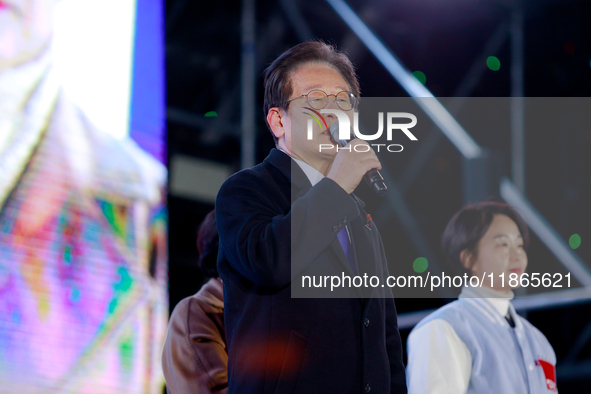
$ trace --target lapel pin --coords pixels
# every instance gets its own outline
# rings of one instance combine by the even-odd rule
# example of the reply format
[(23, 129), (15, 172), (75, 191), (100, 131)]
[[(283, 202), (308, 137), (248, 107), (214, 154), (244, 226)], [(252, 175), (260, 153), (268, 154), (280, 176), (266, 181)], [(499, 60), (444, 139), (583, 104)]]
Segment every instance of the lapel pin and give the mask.
[(370, 231), (371, 229), (371, 225), (372, 219), (370, 214), (366, 214), (366, 221), (365, 225)]

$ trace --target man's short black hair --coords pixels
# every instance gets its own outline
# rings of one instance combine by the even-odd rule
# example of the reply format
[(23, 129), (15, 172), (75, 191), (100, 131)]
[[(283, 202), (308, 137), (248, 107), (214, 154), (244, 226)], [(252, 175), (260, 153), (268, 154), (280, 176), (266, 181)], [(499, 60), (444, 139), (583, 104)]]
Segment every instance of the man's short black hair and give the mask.
[[(360, 88), (356, 73), (353, 65), (349, 58), (343, 53), (338, 51), (334, 46), (321, 41), (308, 41), (297, 45), (286, 51), (270, 64), (264, 72), (264, 109), (265, 120), (270, 108), (277, 107), (287, 111), (288, 107), (288, 101), (293, 92), (290, 75), (300, 67), (307, 64), (325, 64), (333, 68), (340, 73), (349, 86), (353, 94), (358, 98), (360, 94)], [(275, 143), (277, 145), (277, 138), (273, 135)], [(270, 125), (266, 123), (270, 130)]]
[(447, 267), (457, 274), (470, 273), (463, 265), (460, 259), (460, 253), (466, 249), (474, 256), (478, 256), (478, 244), (490, 226), (495, 215), (506, 215), (515, 222), (521, 234), (524, 245), (524, 249), (527, 249), (529, 242), (529, 233), (527, 225), (520, 215), (508, 204), (500, 202), (484, 202), (473, 205), (470, 205), (463, 208), (454, 215), (447, 225), (441, 237), (441, 245), (446, 262)]

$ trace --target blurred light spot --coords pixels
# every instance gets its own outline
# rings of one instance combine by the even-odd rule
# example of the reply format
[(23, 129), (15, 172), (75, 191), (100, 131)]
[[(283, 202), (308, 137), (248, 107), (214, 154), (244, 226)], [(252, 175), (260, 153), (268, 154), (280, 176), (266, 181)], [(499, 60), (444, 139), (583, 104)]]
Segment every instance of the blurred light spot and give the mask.
[(423, 273), (428, 267), (428, 262), (426, 258), (422, 257), (419, 257), (413, 261), (413, 268), (415, 272), (419, 273)]
[(66, 265), (70, 265), (71, 263), (71, 247), (70, 245), (66, 245), (65, 247), (64, 254), (64, 262)]
[(120, 280), (119, 282), (115, 284), (115, 290), (119, 292), (125, 292), (129, 290), (131, 286), (133, 281), (126, 268), (121, 266), (118, 269), (118, 273), (120, 276)]
[(569, 244), (572, 249), (577, 249), (581, 244), (581, 237), (577, 234), (573, 234), (569, 239)]
[(18, 324), (19, 324), (21, 319), (20, 320), (20, 315), (17, 311), (13, 311), (11, 315), (11, 319), (13, 323)]
[(422, 72), (417, 70), (417, 71), (412, 72), (413, 76), (417, 79), (424, 85), (426, 84), (426, 75)]
[(133, 339), (133, 335), (127, 335), (124, 339), (120, 345), (120, 352), (121, 362), (123, 366), (126, 371), (130, 371), (133, 365), (134, 348)]
[(109, 304), (108, 310), (111, 315), (115, 310), (117, 306), (117, 298), (113, 298)]
[[(291, 335), (279, 334), (273, 335), (265, 341), (260, 341), (255, 339), (252, 343), (245, 344), (245, 354), (249, 355), (249, 363), (241, 363), (235, 369), (245, 376), (256, 374), (262, 368), (272, 373), (277, 374), (281, 373), (281, 377), (292, 378), (297, 377), (301, 367), (305, 368), (308, 361), (306, 355), (306, 341), (297, 334), (292, 333)], [(286, 356), (289, 352), (289, 357)]]
[(487, 66), (490, 70), (494, 71), (498, 71), (500, 69), (500, 65), (501, 67), (500, 61), (497, 57), (493, 56), (489, 56), (486, 61)]
[(42, 321), (46, 321), (45, 320), (50, 311), (50, 305), (48, 300), (44, 298), (38, 302), (38, 312), (40, 316)]
[(71, 301), (75, 303), (79, 301), (80, 297), (80, 290), (76, 288), (72, 288), (70, 295)]
[(208, 112), (203, 116), (208, 117), (217, 117), (218, 115), (216, 111), (210, 111)]
[[(55, 72), (67, 97), (73, 101), (99, 130), (121, 139), (129, 135), (130, 112), (134, 43), (136, 0), (114, 0), (92, 1), (62, 0), (45, 3), (34, 3), (28, 11), (40, 13), (46, 11), (39, 4), (50, 4), (55, 5), (52, 36), (52, 68)], [(2, 0), (1, 2), (10, 4), (14, 2)], [(104, 24), (108, 20), (108, 29)], [(17, 2), (22, 7), (22, 2)]]
[(570, 42), (565, 42), (564, 45), (564, 50), (567, 55), (574, 55), (575, 51), (575, 49), (574, 45)]

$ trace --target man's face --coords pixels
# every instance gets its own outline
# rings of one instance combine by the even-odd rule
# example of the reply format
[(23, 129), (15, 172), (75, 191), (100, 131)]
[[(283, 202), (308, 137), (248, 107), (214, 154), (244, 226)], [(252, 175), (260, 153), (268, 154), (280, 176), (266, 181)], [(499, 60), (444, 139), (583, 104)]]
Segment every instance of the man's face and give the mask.
[(53, 16), (53, 11), (56, 0), (0, 0), (0, 70), (16, 66), (34, 59), (49, 43), (51, 39)]
[[(321, 64), (309, 64), (303, 66), (291, 73), (290, 78), (293, 91), (290, 99), (298, 98), (290, 102), (289, 112), (284, 121), (285, 139), (292, 156), (310, 164), (320, 161), (332, 161), (337, 153), (336, 149), (324, 149), (320, 152), (320, 144), (334, 145), (327, 128), (336, 120), (336, 116), (332, 114), (322, 114), (327, 126), (320, 118), (320, 124), (308, 114), (313, 114), (316, 118), (320, 117), (311, 110), (306, 97), (299, 97), (308, 93), (312, 90), (321, 90), (329, 95), (335, 95), (340, 92), (351, 90), (339, 72), (329, 66)], [(325, 109), (339, 109), (334, 102), (334, 96), (330, 96)], [(308, 120), (312, 120), (312, 139), (308, 140)], [(352, 117), (353, 111), (345, 111)], [(320, 113), (320, 109), (315, 111)]]

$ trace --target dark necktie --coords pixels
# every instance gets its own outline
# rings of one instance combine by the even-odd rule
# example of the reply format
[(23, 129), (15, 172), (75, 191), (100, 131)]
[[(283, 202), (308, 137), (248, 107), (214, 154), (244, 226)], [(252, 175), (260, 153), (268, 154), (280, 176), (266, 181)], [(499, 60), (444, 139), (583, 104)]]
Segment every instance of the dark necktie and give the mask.
[(337, 235), (338, 238), (345, 254), (346, 255), (352, 270), (355, 275), (357, 275), (357, 268), (355, 262), (351, 245), (349, 245), (349, 241), (347, 231), (348, 230), (344, 227)]

